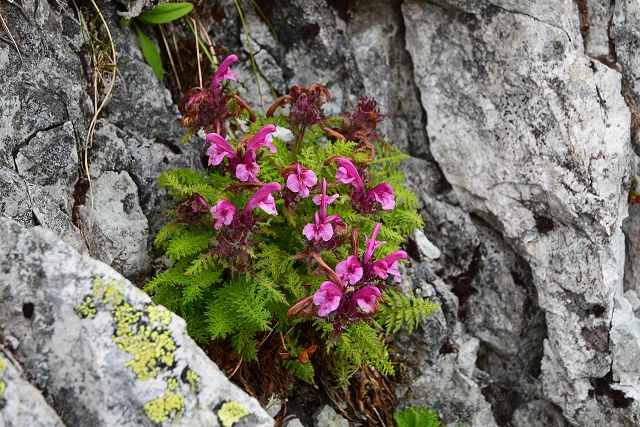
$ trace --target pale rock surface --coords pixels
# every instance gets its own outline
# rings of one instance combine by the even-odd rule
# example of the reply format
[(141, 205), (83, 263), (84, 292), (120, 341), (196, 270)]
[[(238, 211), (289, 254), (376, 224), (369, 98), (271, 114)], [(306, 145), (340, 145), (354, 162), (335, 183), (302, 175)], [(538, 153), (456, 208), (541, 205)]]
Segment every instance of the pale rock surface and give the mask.
[(42, 395), (25, 377), (10, 355), (4, 349), (0, 348), (0, 425), (8, 427), (20, 427), (24, 426), (35, 427), (65, 427), (55, 411), (47, 403)]
[[(86, 65), (90, 63), (83, 46), (82, 30), (73, 9), (60, 4), (27, 0), (22, 3), (25, 15), (13, 4), (3, 10), (3, 16), (17, 41), (23, 58), (22, 62), (13, 46), (4, 42), (0, 43), (0, 163), (0, 182), (6, 183), (1, 190), (0, 215), (15, 219), (28, 226), (40, 225), (49, 228), (78, 250), (87, 251), (109, 263), (119, 259), (114, 265), (132, 277), (148, 272), (151, 267), (149, 253), (155, 233), (166, 220), (165, 213), (171, 202), (169, 197), (157, 187), (156, 180), (164, 170), (177, 167), (201, 168), (201, 142), (178, 146), (182, 133), (179, 127), (177, 109), (168, 91), (144, 62), (134, 32), (117, 24), (119, 16), (113, 3), (99, 2), (116, 43), (119, 76), (110, 100), (102, 114), (91, 147), (86, 147), (88, 136), (87, 132), (93, 113), (92, 69)], [(96, 228), (94, 224), (82, 223), (87, 216), (80, 215), (80, 206), (89, 206), (96, 190), (93, 186), (104, 187), (99, 178), (103, 171), (127, 173), (131, 179), (128, 203), (135, 212), (134, 223), (128, 224), (116, 216), (101, 212), (106, 207), (94, 204), (95, 211), (91, 216), (107, 221)], [(110, 147), (126, 141), (119, 157), (110, 157)], [(94, 183), (87, 182), (83, 157), (89, 155), (89, 165)], [(133, 13), (137, 14), (147, 2), (132, 2)], [(98, 251), (98, 242), (108, 240), (110, 248)], [(112, 200), (116, 195), (97, 194)], [(107, 87), (110, 73), (103, 73)], [(118, 232), (127, 227), (133, 229), (127, 233)], [(100, 164), (91, 166), (94, 157)], [(140, 208), (145, 218), (139, 217)]]
[(0, 318), (0, 335), (13, 337), (17, 342), (14, 353), (37, 386), (47, 395), (52, 406), (66, 425), (74, 426), (151, 426), (156, 425), (219, 426), (234, 413), (242, 414), (235, 426), (270, 426), (274, 423), (255, 400), (230, 383), (206, 355), (187, 335), (185, 322), (162, 307), (154, 305), (146, 295), (107, 265), (80, 254), (61, 241), (52, 233), (39, 227), (28, 229), (13, 221), (0, 218)]
[(629, 178), (633, 155), (630, 143), (630, 114), (621, 92), (621, 74), (585, 55), (573, 2), (520, 2), (450, 1), (436, 5), (411, 0), (403, 5), (407, 46), (414, 63), (415, 77), (427, 115), (431, 152), (464, 211), (471, 212), (502, 238), (523, 261), (530, 272), (549, 335), (545, 341), (541, 380), (544, 397), (560, 407), (569, 421), (579, 425), (635, 423), (637, 414), (635, 406), (612, 410), (615, 398), (609, 395), (615, 384), (605, 378), (610, 374), (612, 357), (609, 339), (615, 296), (621, 293), (624, 263), (624, 239), (620, 227), (626, 212), (625, 184)]
[(142, 274), (148, 268), (149, 260), (147, 249), (148, 222), (138, 203), (138, 188), (127, 172), (105, 172), (98, 179), (94, 181), (86, 205), (81, 205), (79, 209), (82, 221), (87, 230), (89, 248), (99, 259), (115, 268), (126, 276), (134, 276)]
[(343, 417), (334, 410), (331, 406), (327, 405), (322, 405), (313, 415), (314, 427), (349, 427), (349, 422)]

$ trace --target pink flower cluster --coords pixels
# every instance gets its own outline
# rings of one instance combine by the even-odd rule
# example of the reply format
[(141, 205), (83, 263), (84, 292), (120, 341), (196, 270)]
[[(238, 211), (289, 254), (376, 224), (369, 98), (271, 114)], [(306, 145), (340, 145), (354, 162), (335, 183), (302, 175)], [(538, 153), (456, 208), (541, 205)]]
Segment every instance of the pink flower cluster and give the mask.
[(242, 153), (242, 147), (239, 147), (237, 151), (233, 149), (224, 137), (217, 133), (211, 133), (206, 136), (206, 142), (211, 144), (207, 151), (209, 157), (208, 164), (216, 166), (221, 164), (225, 158), (229, 158), (229, 170), (232, 176), (243, 182), (257, 182), (257, 178), (260, 168), (257, 162), (257, 150), (263, 147), (268, 147), (272, 154), (276, 154), (276, 149), (272, 141), (272, 135), (276, 130), (275, 125), (266, 125), (256, 133), (256, 135), (251, 139)]
[(336, 265), (335, 271), (325, 268), (331, 280), (323, 282), (320, 287), (313, 295), (312, 301), (317, 308), (317, 314), (321, 317), (326, 317), (333, 323), (336, 330), (340, 330), (343, 325), (354, 320), (375, 312), (379, 307), (378, 301), (381, 296), (381, 289), (385, 289), (387, 280), (391, 276), (396, 283), (402, 279), (398, 269), (398, 260), (408, 258), (405, 251), (397, 251), (379, 260), (373, 258), (374, 251), (385, 242), (376, 240), (382, 224), (378, 223), (375, 227), (370, 238), (365, 237), (366, 246), (362, 258), (358, 254), (357, 243), (351, 256)]
[(353, 207), (360, 212), (370, 213), (376, 210), (376, 203), (379, 203), (382, 210), (390, 210), (395, 208), (395, 194), (393, 189), (388, 183), (382, 183), (375, 186), (373, 188), (367, 189), (361, 176), (357, 169), (350, 159), (343, 157), (338, 157), (331, 160), (337, 163), (338, 167), (336, 175), (336, 181), (353, 186), (351, 197)]

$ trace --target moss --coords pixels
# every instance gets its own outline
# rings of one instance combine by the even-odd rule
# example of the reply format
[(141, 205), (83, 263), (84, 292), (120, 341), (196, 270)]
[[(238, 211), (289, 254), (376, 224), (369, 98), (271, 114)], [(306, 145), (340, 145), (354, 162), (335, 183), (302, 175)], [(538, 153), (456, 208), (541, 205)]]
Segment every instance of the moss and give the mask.
[(237, 422), (245, 416), (249, 415), (249, 411), (247, 410), (245, 406), (238, 402), (232, 401), (223, 404), (217, 414), (221, 422), (224, 427), (231, 427)]
[(184, 395), (180, 393), (175, 393), (170, 391), (166, 391), (162, 397), (147, 402), (143, 407), (144, 411), (150, 420), (156, 423), (162, 423), (176, 416), (184, 411)]

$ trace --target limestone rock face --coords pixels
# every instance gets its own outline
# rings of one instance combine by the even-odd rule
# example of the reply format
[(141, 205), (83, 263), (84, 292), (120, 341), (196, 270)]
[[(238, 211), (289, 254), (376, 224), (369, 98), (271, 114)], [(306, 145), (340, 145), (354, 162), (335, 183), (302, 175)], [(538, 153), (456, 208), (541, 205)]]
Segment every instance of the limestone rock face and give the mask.
[[(109, 23), (118, 56), (119, 73), (118, 83), (91, 139), (87, 133), (93, 116), (93, 70), (86, 67), (90, 60), (83, 49), (83, 30), (72, 8), (44, 2), (26, 1), (22, 3), (23, 14), (18, 6), (9, 6), (1, 12), (18, 44), (20, 55), (9, 43), (0, 43), (0, 163), (0, 180), (3, 184), (0, 214), (30, 226), (41, 225), (50, 229), (76, 248), (110, 263), (129, 277), (136, 277), (149, 272), (151, 259), (148, 255), (154, 235), (163, 221), (170, 199), (157, 187), (156, 179), (165, 169), (179, 167), (200, 168), (199, 144), (178, 146), (181, 135), (176, 108), (167, 90), (143, 61), (133, 30), (117, 25), (119, 17), (115, 4), (108, 2), (100, 3), (101, 10)], [(95, 202), (96, 192), (103, 193), (107, 179), (99, 180), (103, 171), (128, 174), (130, 180), (128, 205), (136, 212), (130, 224), (105, 211), (110, 208)], [(105, 150), (127, 141), (121, 157), (109, 157)], [(109, 72), (102, 71), (104, 88), (109, 85)], [(105, 239), (109, 241), (109, 249), (97, 250)], [(101, 198), (113, 199), (117, 194), (97, 194)], [(97, 225), (86, 221), (90, 218), (103, 220)], [(122, 228), (131, 228), (132, 232), (118, 233)], [(94, 158), (99, 159), (99, 165), (91, 165)], [(139, 14), (142, 2), (134, 6)], [(143, 222), (148, 223), (143, 227), (135, 224)]]
[[(523, 259), (530, 272), (547, 328), (541, 377), (545, 397), (561, 408), (570, 422), (583, 425), (637, 422), (638, 411), (630, 399), (624, 409), (611, 409), (611, 397), (604, 390), (617, 389), (616, 379), (610, 379), (614, 337), (608, 331), (616, 321), (614, 300), (621, 297), (624, 262), (624, 238), (620, 226), (626, 214), (626, 191), (634, 158), (630, 142), (630, 113), (622, 93), (621, 73), (584, 54), (578, 22), (574, 18), (573, 1), (560, 1), (550, 11), (548, 2), (529, 2), (509, 5), (496, 2), (444, 2), (438, 5), (412, 1), (403, 4), (407, 47), (413, 59), (415, 75), (427, 115), (431, 152), (464, 211), (473, 213), (501, 236), (508, 247)], [(502, 327), (489, 326), (489, 330), (519, 328), (515, 322), (493, 317)], [(493, 346), (497, 337), (485, 336), (486, 321), (475, 335)], [(469, 316), (478, 321), (484, 316), (480, 311)], [(506, 286), (494, 297), (504, 298)], [(507, 306), (518, 307), (517, 298)]]
[(236, 426), (271, 426), (273, 422), (256, 401), (231, 384), (200, 348), (187, 336), (185, 322), (161, 306), (154, 305), (147, 296), (107, 265), (78, 253), (50, 232), (39, 227), (27, 229), (12, 220), (0, 219), (0, 297), (0, 334), (14, 344), (13, 352), (39, 389), (47, 395), (53, 407), (65, 424), (76, 426), (231, 425), (229, 419), (236, 419)]
[(31, 426), (38, 427), (65, 427), (55, 411), (49, 406), (39, 391), (27, 380), (6, 351), (0, 348), (0, 424), (9, 427)]
[[(633, 205), (627, 214), (627, 195), (634, 175), (640, 175), (640, 73), (640, 5), (637, 1), (557, 0), (365, 0), (359, 1), (293, 0), (276, 4), (258, 1), (273, 30), (250, 0), (239, 0), (250, 39), (246, 39), (234, 2), (211, 0), (201, 20), (216, 45), (240, 55), (238, 93), (261, 111), (292, 86), (320, 82), (334, 94), (327, 111), (347, 111), (362, 95), (375, 96), (385, 117), (379, 129), (383, 137), (414, 156), (404, 167), (425, 219), (425, 235), (415, 234), (406, 246), (413, 259), (402, 288), (433, 298), (443, 306), (427, 325), (412, 335), (400, 336), (395, 348), (407, 363), (407, 382), (397, 388), (402, 405), (428, 405), (450, 425), (461, 421), (473, 426), (640, 425), (640, 391), (638, 350), (640, 302), (640, 209)], [(202, 141), (182, 145), (175, 100), (143, 60), (134, 32), (116, 23), (158, 3), (154, 0), (99, 1), (118, 50), (119, 78), (110, 101), (98, 120), (90, 147), (86, 136), (93, 114), (92, 72), (75, 12), (59, 2), (22, 1), (25, 17), (15, 5), (2, 4), (2, 14), (18, 43), (23, 61), (12, 46), (0, 39), (0, 212), (28, 227), (46, 227), (74, 248), (88, 253), (140, 282), (152, 271), (151, 243), (172, 201), (155, 183), (162, 171), (177, 167), (202, 168)], [(117, 406), (120, 416), (144, 424), (183, 405), (187, 414), (196, 402), (205, 402), (201, 414), (219, 414), (227, 395), (191, 390), (192, 370), (209, 364), (197, 350), (197, 363), (185, 355), (186, 343), (175, 351), (176, 365), (137, 363), (117, 325), (140, 332), (153, 316), (156, 331), (169, 331), (173, 342), (187, 342), (178, 320), (157, 310), (127, 285), (115, 295), (121, 278), (101, 264), (70, 254), (45, 231), (11, 231), (22, 240), (0, 238), (0, 247), (21, 254), (30, 268), (6, 270), (28, 301), (6, 289), (0, 304), (0, 318), (27, 374), (47, 396), (67, 425), (116, 422), (105, 408)], [(96, 392), (109, 369), (124, 371), (106, 385), (124, 391), (132, 403)], [(83, 368), (72, 374), (72, 386), (62, 385), (63, 344)], [(30, 279), (40, 283), (54, 276), (82, 287), (82, 293), (68, 288), (27, 287)], [(179, 46), (192, 46), (193, 33), (176, 25)], [(66, 403), (77, 396), (84, 408), (77, 419)], [(22, 304), (38, 300), (31, 319), (24, 318)], [(228, 401), (222, 417), (245, 413)], [(250, 413), (263, 420), (253, 403), (240, 402)], [(131, 306), (138, 323), (122, 319)], [(252, 51), (259, 73), (256, 79), (249, 58)], [(59, 260), (55, 270), (43, 247)], [(155, 366), (157, 376), (139, 380), (151, 370)], [(197, 84), (184, 76), (182, 87)], [(79, 383), (93, 387), (78, 393)], [(88, 332), (96, 342), (81, 339)]]

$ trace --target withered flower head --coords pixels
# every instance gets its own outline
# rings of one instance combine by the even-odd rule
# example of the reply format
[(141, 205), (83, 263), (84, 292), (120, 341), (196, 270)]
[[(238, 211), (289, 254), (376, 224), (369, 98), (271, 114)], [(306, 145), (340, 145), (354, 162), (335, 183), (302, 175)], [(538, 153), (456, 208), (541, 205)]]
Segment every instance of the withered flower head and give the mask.
[(292, 87), (289, 94), (281, 97), (271, 106), (267, 112), (267, 117), (272, 116), (276, 109), (286, 103), (290, 106), (289, 122), (294, 126), (309, 127), (323, 121), (325, 117), (321, 106), (326, 102), (330, 100), (330, 93), (325, 87), (317, 83), (313, 83), (306, 87), (296, 86)]

